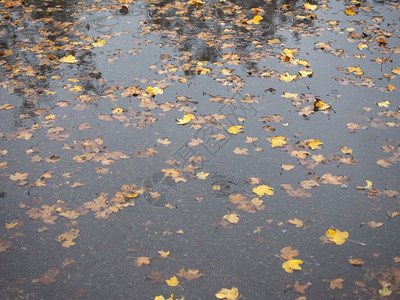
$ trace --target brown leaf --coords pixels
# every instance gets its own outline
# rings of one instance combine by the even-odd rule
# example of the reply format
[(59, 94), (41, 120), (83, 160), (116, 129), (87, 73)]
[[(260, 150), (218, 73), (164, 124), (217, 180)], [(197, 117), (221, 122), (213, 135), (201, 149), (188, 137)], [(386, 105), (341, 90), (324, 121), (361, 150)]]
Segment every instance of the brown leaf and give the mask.
[(200, 272), (199, 270), (189, 269), (186, 272), (184, 268), (182, 268), (175, 274), (178, 276), (182, 278), (184, 278), (190, 281), (197, 279), (203, 276), (205, 275), (201, 273)]
[(163, 283), (164, 282), (164, 278), (162, 274), (160, 272), (156, 271), (151, 271), (149, 276), (145, 278), (151, 280), (150, 283), (153, 284)]
[(8, 241), (3, 241), (5, 240), (0, 239), (0, 252), (5, 252), (10, 246), (11, 248), (12, 243)]
[(145, 265), (150, 264), (151, 258), (149, 257), (137, 257), (134, 262), (135, 266), (140, 267), (145, 264)]
[(348, 258), (349, 263), (355, 266), (361, 266), (365, 263), (363, 259), (359, 258), (355, 258), (355, 259), (350, 258), (349, 260)]
[(294, 249), (292, 249), (292, 246), (288, 246), (283, 248), (282, 248), (280, 252), (280, 256), (283, 258), (287, 260), (293, 259), (295, 257), (299, 255), (299, 251)]
[(43, 284), (47, 285), (48, 284), (52, 284), (56, 282), (56, 278), (60, 273), (60, 269), (56, 268), (51, 268), (42, 276), (40, 280)]
[(338, 278), (336, 279), (334, 279), (330, 281), (330, 286), (329, 286), (332, 290), (335, 289), (343, 289), (343, 287), (342, 283), (344, 280), (345, 279)]
[(308, 282), (304, 285), (300, 285), (298, 280), (297, 279), (293, 286), (293, 290), (297, 293), (301, 294), (305, 294), (306, 293), (306, 289), (312, 284)]

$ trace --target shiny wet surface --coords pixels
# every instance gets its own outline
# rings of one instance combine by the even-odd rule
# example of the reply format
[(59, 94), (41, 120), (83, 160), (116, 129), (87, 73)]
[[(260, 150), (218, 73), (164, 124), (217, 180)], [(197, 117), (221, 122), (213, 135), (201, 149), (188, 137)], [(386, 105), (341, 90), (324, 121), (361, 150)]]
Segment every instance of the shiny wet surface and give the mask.
[[(27, 1), (20, 6), (17, 2), (3, 9), (1, 26), (0, 113), (1, 226), (0, 253), (2, 298), (49, 299), (153, 299), (158, 296), (192, 299), (213, 299), (222, 288), (237, 288), (242, 299), (362, 299), (397, 298), (400, 290), (398, 241), (399, 211), (398, 180), (399, 174), (398, 91), (388, 85), (400, 86), (395, 68), (399, 68), (398, 3), (388, 1), (367, 1), (354, 5), (358, 15), (345, 15), (345, 9), (353, 4), (337, 1), (315, 2), (317, 10), (304, 9), (303, 4), (281, 1), (210, 1), (198, 6), (178, 1), (137, 1), (123, 8), (122, 1)], [(293, 258), (303, 260), (302, 270), (287, 273), (282, 267), (282, 249), (288, 246), (300, 252)], [(349, 232), (349, 239), (342, 245), (331, 244), (324, 236), (329, 227)], [(261, 184), (274, 188), (274, 195), (257, 196), (252, 190)], [(277, 136), (286, 137), (287, 145), (271, 147), (270, 139)], [(196, 117), (185, 125), (179, 125), (176, 120), (189, 112)], [(330, 110), (314, 109), (317, 98), (331, 105)], [(323, 141), (321, 149), (313, 149), (305, 142), (313, 139)], [(202, 276), (180, 276), (182, 270), (199, 270)], [(243, 133), (231, 134), (227, 130), (233, 125), (243, 125)], [(279, 80), (285, 71), (298, 76), (290, 82)], [(153, 96), (145, 90), (148, 86), (161, 88), (164, 92)], [(177, 276), (180, 286), (169, 286), (165, 280)], [(78, 62), (64, 64), (60, 59), (73, 55)], [(356, 75), (347, 68), (360, 66), (364, 74)], [(256, 14), (264, 16), (257, 25), (249, 22)], [(283, 55), (285, 49), (295, 49), (293, 57)], [(353, 257), (364, 262), (357, 266), (348, 262)], [(238, 223), (223, 217), (239, 214)], [(313, 71), (311, 76), (300, 76), (299, 70)], [(138, 259), (146, 257), (150, 263), (139, 266)], [(341, 152), (343, 145), (352, 149), (352, 154)], [(160, 257), (159, 251), (171, 252), (167, 258)], [(364, 188), (365, 180), (373, 182), (373, 187)], [(285, 92), (299, 94), (284, 98)], [(289, 164), (295, 167), (290, 170), (282, 169)], [(128, 87), (141, 88), (129, 93)]]

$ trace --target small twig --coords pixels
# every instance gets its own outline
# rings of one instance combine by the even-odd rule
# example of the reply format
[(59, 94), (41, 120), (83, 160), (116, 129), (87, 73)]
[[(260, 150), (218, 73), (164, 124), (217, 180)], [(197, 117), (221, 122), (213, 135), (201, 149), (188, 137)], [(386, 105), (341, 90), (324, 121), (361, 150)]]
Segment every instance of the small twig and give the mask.
[(275, 254), (274, 256), (284, 262), (286, 261), (280, 256)]

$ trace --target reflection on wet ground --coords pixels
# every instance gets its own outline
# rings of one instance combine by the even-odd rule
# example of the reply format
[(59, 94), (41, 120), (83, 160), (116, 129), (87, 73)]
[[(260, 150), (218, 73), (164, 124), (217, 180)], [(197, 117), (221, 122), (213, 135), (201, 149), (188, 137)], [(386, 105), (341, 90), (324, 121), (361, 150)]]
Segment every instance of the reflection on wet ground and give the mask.
[(399, 160), (398, 118), (399, 58), (398, 2), (392, 1), (314, 1), (310, 3), (287, 1), (160, 1), (156, 0), (70, 1), (7, 1), (2, 1), (0, 37), (0, 158), (1, 179), (0, 196), (2, 225), (0, 243), (1, 269), (0, 294), (3, 299), (169, 299), (173, 293), (175, 299), (396, 299), (400, 293), (399, 246), (397, 235), (399, 224), (398, 164)]

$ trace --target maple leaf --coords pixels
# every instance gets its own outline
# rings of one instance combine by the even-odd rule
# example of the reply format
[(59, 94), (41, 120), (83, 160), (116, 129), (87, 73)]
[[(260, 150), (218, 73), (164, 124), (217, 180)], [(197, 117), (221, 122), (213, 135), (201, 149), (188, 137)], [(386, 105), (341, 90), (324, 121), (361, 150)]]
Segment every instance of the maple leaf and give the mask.
[(216, 298), (220, 299), (233, 300), (237, 300), (239, 297), (239, 292), (237, 288), (235, 287), (230, 288), (232, 289), (223, 288), (218, 292), (215, 295)]
[(323, 144), (320, 140), (310, 139), (305, 141), (307, 144), (312, 150), (321, 149), (321, 147)]
[(390, 296), (392, 292), (388, 286), (384, 287), (381, 287), (383, 288), (378, 290), (380, 291), (378, 291), (381, 296)]
[(290, 82), (296, 79), (297, 77), (297, 75), (292, 75), (287, 72), (284, 72), (286, 73), (280, 75), (279, 80), (286, 82)]
[(247, 21), (247, 24), (254, 24), (258, 25), (260, 24), (259, 21), (263, 19), (263, 17), (259, 15), (255, 15), (252, 20)]
[(200, 6), (206, 3), (200, 0), (189, 0), (188, 3), (189, 4), (190, 4), (196, 7)]
[(200, 278), (204, 276), (204, 274), (200, 273), (200, 271), (199, 270), (189, 269), (186, 272), (184, 268), (182, 268), (175, 274), (178, 276), (185, 279), (191, 281)]
[(354, 258), (356, 259), (350, 258), (348, 260), (350, 264), (351, 264), (355, 266), (361, 266), (365, 263), (363, 259), (359, 258)]
[(163, 90), (161, 88), (148, 86), (146, 88), (146, 92), (152, 96), (158, 95), (159, 94), (163, 94)]
[(65, 63), (77, 63), (78, 61), (73, 55), (69, 55), (65, 57), (63, 57), (58, 61)]
[(72, 220), (77, 218), (81, 215), (73, 210), (69, 210), (65, 212), (61, 212), (59, 215), (63, 216), (68, 219)]
[(341, 245), (344, 244), (349, 235), (347, 231), (343, 231), (343, 232), (337, 229), (328, 229), (325, 233), (326, 237), (332, 242), (333, 242), (337, 245)]
[(14, 175), (10, 175), (10, 179), (14, 181), (23, 181), (27, 179), (28, 175), (28, 173), (24, 173), (17, 172), (16, 171)]
[(295, 168), (295, 166), (291, 164), (281, 164), (281, 168), (286, 171), (289, 171)]
[(68, 248), (75, 245), (76, 243), (72, 241), (79, 236), (79, 229), (71, 229), (71, 230), (62, 234), (57, 237), (57, 241), (62, 242), (62, 246), (66, 248)]
[(265, 194), (270, 196), (274, 195), (274, 190), (273, 188), (266, 185), (261, 185), (252, 189), (253, 193), (254, 193), (261, 197), (262, 196)]
[(233, 224), (237, 224), (238, 223), (240, 219), (238, 214), (234, 213), (230, 213), (230, 214), (225, 215), (224, 214), (223, 219), (225, 219), (229, 222)]
[(299, 73), (302, 77), (312, 77), (310, 76), (314, 73), (312, 71), (304, 70), (300, 70)]
[(317, 99), (316, 100), (314, 103), (314, 109), (315, 113), (317, 111), (322, 111), (329, 110), (331, 107), (332, 106), (327, 103), (322, 101), (323, 100)]
[(167, 279), (165, 280), (168, 286), (170, 286), (174, 287), (179, 285), (179, 282), (176, 276), (174, 276), (169, 279)]
[(164, 252), (166, 251), (156, 251), (158, 252), (160, 257), (163, 259), (165, 259), (169, 256), (170, 252), (171, 251)]
[(243, 132), (242, 128), (244, 127), (241, 125), (232, 125), (234, 126), (230, 126), (228, 129), (228, 132), (232, 134), (236, 134), (235, 135), (241, 132)]
[(392, 84), (390, 84), (387, 86), (387, 90), (389, 91), (393, 91), (396, 90), (396, 86)]
[(341, 146), (340, 149), (342, 153), (347, 154), (352, 154), (353, 150), (350, 148), (346, 146)]
[(356, 186), (357, 189), (362, 189), (360, 190), (367, 189), (372, 189), (373, 187), (373, 182), (367, 179), (366, 181), (365, 179), (366, 184), (367, 185), (363, 187), (359, 186)]
[(288, 260), (290, 260), (299, 255), (299, 251), (294, 249), (292, 249), (292, 246), (289, 246), (282, 248), (280, 252), (280, 256), (285, 259)]
[(351, 72), (356, 75), (359, 76), (363, 75), (364, 73), (360, 67), (349, 67), (346, 69), (350, 72)]
[(198, 172), (196, 175), (197, 178), (204, 180), (207, 178), (210, 173), (209, 172), (201, 171), (202, 172)]
[(297, 227), (302, 227), (304, 225), (303, 221), (296, 218), (294, 219), (290, 219), (287, 221), (288, 223), (296, 226)]
[(150, 264), (151, 260), (151, 258), (149, 257), (137, 257), (135, 260), (134, 264), (135, 266), (140, 267), (145, 264), (146, 265)]
[(392, 72), (393, 73), (399, 75), (400, 75), (400, 66), (399, 68), (395, 68), (391, 70)]
[(352, 6), (349, 7), (345, 9), (345, 14), (349, 16), (353, 16), (358, 14), (358, 12), (354, 10), (356, 8)]
[(275, 148), (276, 147), (283, 147), (286, 143), (287, 145), (287, 138), (282, 136), (274, 136), (276, 137), (269, 138), (270, 144), (271, 142), (271, 147)]
[(96, 42), (91, 43), (92, 46), (97, 47), (102, 47), (106, 44), (105, 40), (101, 40)]
[(303, 264), (303, 261), (298, 259), (291, 259), (286, 261), (282, 264), (282, 268), (288, 273), (293, 273), (293, 270), (302, 270), (300, 264)]
[(163, 276), (160, 272), (156, 271), (151, 271), (149, 276), (145, 278), (151, 280), (151, 282), (149, 283), (154, 284), (163, 283), (164, 281)]
[(330, 281), (330, 286), (328, 286), (332, 289), (343, 289), (343, 287), (342, 283), (344, 280), (345, 279), (338, 278), (336, 279), (334, 279)]
[(390, 101), (386, 100), (382, 101), (375, 103), (378, 105), (376, 106), (383, 107), (389, 107), (390, 103), (391, 105)]
[(190, 113), (186, 114), (185, 114), (182, 119), (176, 119), (178, 125), (184, 125), (191, 122), (195, 117), (195, 115)]
[(243, 148), (241, 149), (237, 147), (232, 151), (236, 154), (241, 155), (248, 155), (248, 150), (247, 148)]
[(313, 11), (319, 8), (318, 7), (317, 5), (313, 5), (307, 2), (308, 3), (306, 3), (303, 5), (306, 10), (309, 10)]

